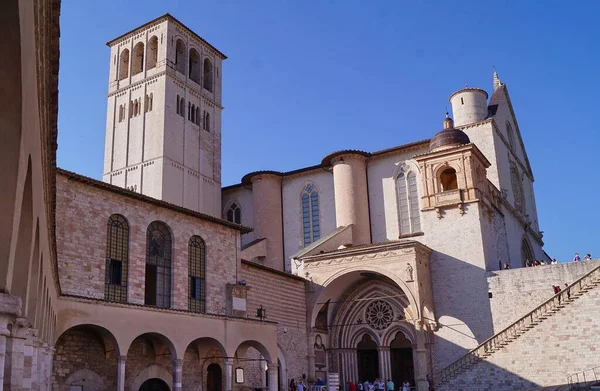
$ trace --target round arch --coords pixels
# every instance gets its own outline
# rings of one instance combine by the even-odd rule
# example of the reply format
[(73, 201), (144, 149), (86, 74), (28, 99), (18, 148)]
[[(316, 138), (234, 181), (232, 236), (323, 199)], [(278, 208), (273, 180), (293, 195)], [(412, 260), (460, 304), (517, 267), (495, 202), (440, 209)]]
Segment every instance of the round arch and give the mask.
[(314, 295), (309, 307), (309, 312), (310, 326), (312, 327), (315, 322), (316, 316), (320, 308), (319, 303), (324, 302), (327, 292), (327, 288), (333, 284), (337, 279), (352, 273), (374, 273), (386, 277), (393, 282), (403, 291), (407, 298), (409, 303), (409, 307), (415, 320), (420, 319), (422, 315), (417, 301), (405, 281), (396, 274), (381, 267), (370, 265), (367, 267), (362, 265), (358, 266), (348, 267), (331, 274), (321, 285), (319, 294)]
[(200, 355), (202, 351), (201, 349), (206, 349), (207, 351), (212, 348), (216, 348), (224, 358), (227, 356), (227, 352), (224, 346), (221, 342), (214, 338), (210, 337), (201, 337), (193, 340), (188, 343), (184, 346), (184, 351), (191, 347), (193, 347), (197, 349)]
[(169, 350), (173, 359), (180, 358), (177, 354), (177, 350), (175, 346), (170, 339), (162, 334), (153, 332), (148, 332), (150, 333), (145, 333), (138, 335), (134, 338), (130, 340), (128, 344), (126, 345), (127, 349), (122, 350), (128, 354), (130, 349), (134, 342), (140, 338), (145, 338), (149, 339), (152, 343), (158, 342), (166, 346)]
[(98, 325), (90, 324), (82, 323), (84, 324), (75, 325), (68, 328), (55, 335), (54, 346), (58, 345), (61, 338), (70, 331), (75, 330), (89, 330), (93, 332), (96, 336), (100, 337), (103, 342), (105, 347), (105, 351), (109, 351), (106, 348), (107, 344), (111, 345), (115, 352), (116, 357), (122, 355), (123, 351), (122, 347), (119, 343), (117, 339), (112, 332), (104, 327)]
[(268, 364), (269, 364), (273, 363), (271, 354), (267, 348), (261, 343), (255, 340), (246, 340), (242, 342), (237, 346), (236, 351), (241, 347), (251, 347), (255, 349), (264, 357)]
[(166, 383), (171, 391), (173, 388), (172, 380), (172, 375), (164, 367), (159, 365), (153, 364), (143, 370), (136, 376), (131, 385), (130, 390), (137, 391), (141, 388), (142, 384), (148, 380), (153, 379), (159, 379)]

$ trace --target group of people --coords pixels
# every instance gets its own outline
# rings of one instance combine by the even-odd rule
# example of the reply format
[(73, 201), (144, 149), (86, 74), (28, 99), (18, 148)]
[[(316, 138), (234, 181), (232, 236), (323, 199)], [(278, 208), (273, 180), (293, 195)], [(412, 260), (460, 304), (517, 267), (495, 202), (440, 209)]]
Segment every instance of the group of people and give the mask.
[(525, 265), (526, 267), (530, 267), (543, 266), (549, 264), (553, 264), (551, 265), (558, 264), (558, 263), (556, 259), (552, 259), (548, 264), (545, 260), (531, 260), (527, 259)]
[[(370, 382), (366, 379), (363, 383), (359, 382), (355, 385), (351, 380), (347, 384), (346, 391), (384, 391), (396, 391), (394, 382), (389, 378), (386, 383), (385, 380), (377, 378), (374, 382)], [(409, 381), (404, 381), (401, 387), (398, 388), (398, 391), (410, 391), (411, 387)]]
[[(577, 262), (581, 261), (581, 259), (578, 253), (575, 253), (573, 260), (573, 262)], [(590, 255), (589, 253), (585, 255), (583, 260), (585, 261), (592, 260), (591, 253)]]
[[(377, 378), (374, 382), (367, 381), (355, 383), (351, 381), (348, 381), (345, 386), (345, 391), (406, 391), (411, 391), (411, 386), (409, 381), (404, 381), (400, 387), (396, 390), (394, 382), (390, 379), (386, 380)], [(297, 384), (294, 379), (290, 379), (289, 391), (309, 391), (301, 379)], [(318, 389), (326, 386), (325, 382), (318, 377), (315, 385)], [(427, 376), (427, 380), (430, 385), (429, 376)]]

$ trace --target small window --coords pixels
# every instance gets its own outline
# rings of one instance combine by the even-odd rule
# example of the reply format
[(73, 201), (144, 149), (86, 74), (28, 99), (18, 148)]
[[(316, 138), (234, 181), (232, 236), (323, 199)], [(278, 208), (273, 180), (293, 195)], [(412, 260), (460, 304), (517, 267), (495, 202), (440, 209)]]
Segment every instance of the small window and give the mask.
[(456, 171), (452, 168), (448, 168), (441, 173), (440, 178), (440, 182), (442, 187), (442, 191), (457, 190), (458, 188)]
[(180, 102), (179, 113), (180, 115), (185, 118), (185, 99), (183, 98), (181, 98), (179, 104)]
[(464, 100), (461, 96), (461, 104), (464, 105)]
[(227, 212), (227, 219), (228, 221), (233, 222), (237, 224), (241, 224), (241, 210), (237, 204), (236, 203), (232, 203)]
[(304, 246), (307, 246), (313, 242), (320, 239), (319, 195), (319, 194), (316, 188), (313, 184), (307, 184), (304, 189), (301, 199), (302, 218), (303, 230), (303, 240)]
[(180, 114), (180, 101), (181, 99), (179, 95), (177, 95), (176, 108), (176, 113), (179, 114)]
[(196, 112), (195, 111), (195, 116), (196, 122), (194, 122), (198, 125), (200, 125), (200, 108), (198, 107), (197, 106), (195, 110)]
[(204, 111), (203, 125), (203, 129), (210, 132), (210, 116), (208, 112), (206, 111)]

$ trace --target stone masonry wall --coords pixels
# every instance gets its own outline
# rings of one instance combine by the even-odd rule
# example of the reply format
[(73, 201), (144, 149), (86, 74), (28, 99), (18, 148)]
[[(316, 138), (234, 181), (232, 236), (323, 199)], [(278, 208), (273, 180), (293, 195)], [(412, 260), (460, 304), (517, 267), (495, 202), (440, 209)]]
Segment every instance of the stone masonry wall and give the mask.
[(600, 260), (593, 261), (569, 263), (528, 268), (522, 268), (490, 272), (488, 276), (489, 289), (492, 294), (490, 305), (495, 333), (500, 331), (554, 295), (552, 285), (559, 285), (564, 289), (564, 284), (573, 282), (594, 268), (600, 266)]
[(247, 309), (249, 317), (255, 316), (257, 308), (261, 305), (267, 310), (268, 321), (278, 321), (278, 345), (280, 354), (283, 354), (285, 362), (281, 371), (283, 380), (289, 382), (290, 378), (301, 379), (304, 373), (308, 376), (307, 351), (305, 284), (303, 279), (281, 272), (270, 270), (265, 267), (243, 262), (241, 270), (242, 278), (246, 280), (248, 288)]
[(567, 375), (600, 365), (600, 357), (597, 350), (600, 345), (600, 284), (574, 301), (569, 303), (557, 313), (543, 321), (500, 350), (492, 354), (487, 360), (478, 363), (449, 382), (435, 388), (440, 391), (460, 390), (467, 391), (481, 391), (485, 390), (502, 391), (517, 390), (530, 387), (567, 384)]
[(114, 354), (106, 353), (114, 348), (105, 347), (101, 338), (88, 330), (78, 329), (72, 329), (60, 337), (57, 343), (53, 363), (53, 375), (52, 379), (53, 389), (59, 391), (68, 390), (69, 386), (84, 385), (86, 390), (100, 391), (116, 388), (117, 366), (117, 360)]
[(191, 236), (200, 235), (206, 243), (206, 310), (210, 313), (224, 314), (226, 309), (226, 284), (236, 282), (238, 236), (239, 232), (231, 228), (126, 196), (114, 191), (107, 190), (61, 175), (57, 175), (57, 245), (59, 274), (63, 293), (80, 296), (104, 299), (107, 222), (111, 214), (120, 214), (127, 219), (129, 226), (128, 294), (127, 302), (144, 305), (146, 249), (146, 228), (154, 221), (162, 221), (171, 229), (173, 243), (172, 262), (172, 309), (188, 309), (188, 246)]

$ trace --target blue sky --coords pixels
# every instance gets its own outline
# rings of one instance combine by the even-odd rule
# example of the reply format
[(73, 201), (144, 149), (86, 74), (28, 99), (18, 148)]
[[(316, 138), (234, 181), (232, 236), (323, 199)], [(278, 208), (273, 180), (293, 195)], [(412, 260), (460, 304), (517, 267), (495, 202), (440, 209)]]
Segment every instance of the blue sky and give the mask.
[(228, 56), (223, 67), (223, 185), (237, 183), (245, 173), (262, 169), (285, 171), (319, 163), (328, 152), (348, 148), (372, 151), (431, 137), (440, 129), (450, 94), (466, 84), (492, 91), (492, 65), (496, 66), (503, 82), (507, 84), (534, 173), (538, 212), (547, 252), (561, 261), (571, 260), (574, 251), (600, 257), (598, 234), (600, 188), (596, 152), (599, 148), (600, 27), (596, 19), (600, 12), (600, 2), (577, 2), (577, 7), (562, 1), (444, 1), (428, 2), (331, 0), (295, 1), (212, 1), (164, 0), (126, 1), (107, 0), (101, 1), (66, 1), (62, 3), (58, 166), (101, 180), (103, 165), (109, 50), (104, 43), (168, 11)]

